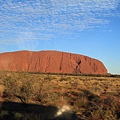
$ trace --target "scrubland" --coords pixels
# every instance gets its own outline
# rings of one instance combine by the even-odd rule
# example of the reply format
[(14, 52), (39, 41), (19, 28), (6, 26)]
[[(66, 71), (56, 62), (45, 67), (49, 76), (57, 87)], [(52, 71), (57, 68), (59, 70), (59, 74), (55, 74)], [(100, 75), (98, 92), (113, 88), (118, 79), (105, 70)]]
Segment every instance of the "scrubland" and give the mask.
[[(1, 111), (0, 116), (2, 120), (6, 120), (5, 116), (10, 116), (11, 113), (13, 117), (14, 115), (14, 120), (25, 120), (27, 119), (23, 118), (23, 113), (19, 112), (12, 111), (5, 109), (2, 107), (2, 103), (6, 102), (10, 102), (21, 103), (25, 105), (30, 104), (40, 105), (47, 106), (55, 106), (56, 108), (60, 108), (63, 106), (68, 106), (75, 115), (79, 120), (120, 120), (120, 77), (112, 76), (114, 77), (104, 76), (93, 76), (95, 75), (90, 76), (80, 75), (81, 76), (69, 75), (49, 74), (31, 73), (23, 72), (19, 73), (15, 72), (0, 72), (0, 91)], [(38, 119), (42, 120), (42, 118), (38, 118), (38, 117), (34, 115), (35, 116), (34, 120), (38, 120)], [(32, 120), (32, 117), (27, 117), (28, 120)]]

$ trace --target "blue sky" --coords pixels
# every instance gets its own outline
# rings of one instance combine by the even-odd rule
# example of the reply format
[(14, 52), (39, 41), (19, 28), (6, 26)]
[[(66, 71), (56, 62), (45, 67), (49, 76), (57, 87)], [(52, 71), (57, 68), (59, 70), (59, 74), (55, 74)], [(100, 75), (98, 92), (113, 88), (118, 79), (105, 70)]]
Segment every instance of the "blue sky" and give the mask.
[(0, 0), (0, 53), (5, 52), (23, 50), (41, 51), (42, 50), (55, 50), (81, 54), (95, 58), (101, 60), (105, 65), (109, 73), (120, 74), (120, 0)]

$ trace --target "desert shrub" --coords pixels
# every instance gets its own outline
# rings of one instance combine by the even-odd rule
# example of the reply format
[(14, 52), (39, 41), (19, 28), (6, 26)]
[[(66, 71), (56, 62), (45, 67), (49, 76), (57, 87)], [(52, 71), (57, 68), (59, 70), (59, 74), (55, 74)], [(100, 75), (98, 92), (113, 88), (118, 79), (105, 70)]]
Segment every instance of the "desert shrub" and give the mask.
[(69, 78), (63, 77), (62, 76), (59, 80), (60, 82), (64, 81), (69, 80)]
[(52, 77), (48, 75), (44, 77), (44, 80), (49, 80), (47, 81), (53, 80), (50, 78)]
[(102, 119), (107, 120), (117, 120), (116, 114), (112, 111), (109, 109), (106, 110), (100, 109), (96, 110), (95, 110), (91, 112), (91, 114), (92, 120)]
[(91, 92), (92, 90), (92, 94), (93, 92), (94, 94), (99, 96), (101, 93), (102, 92), (102, 88), (98, 86), (93, 86)]
[(79, 107), (84, 108), (86, 108), (88, 104), (87, 98), (85, 96), (81, 96), (80, 98), (76, 100), (74, 106), (77, 106), (79, 109)]
[(31, 98), (33, 97), (34, 93), (34, 89), (32, 81), (26, 81), (28, 82), (24, 81), (20, 91), (20, 96), (24, 99), (24, 103), (28, 103)]
[(28, 103), (31, 98), (36, 97), (36, 93), (39, 91), (41, 86), (40, 87), (40, 83), (38, 83), (34, 82), (34, 80), (31, 76), (31, 78), (26, 74), (13, 74), (8, 76), (7, 76), (4, 81), (5, 90), (4, 93), (5, 94), (7, 95), (9, 100), (13, 100), (15, 97), (19, 99), (20, 101), (24, 103)]
[(5, 80), (4, 81), (5, 91), (3, 92), (9, 96), (9, 99), (11, 99), (11, 97), (12, 97), (18, 93), (19, 95), (20, 91), (20, 88), (17, 82), (17, 80), (14, 76), (14, 78), (11, 76), (7, 76)]

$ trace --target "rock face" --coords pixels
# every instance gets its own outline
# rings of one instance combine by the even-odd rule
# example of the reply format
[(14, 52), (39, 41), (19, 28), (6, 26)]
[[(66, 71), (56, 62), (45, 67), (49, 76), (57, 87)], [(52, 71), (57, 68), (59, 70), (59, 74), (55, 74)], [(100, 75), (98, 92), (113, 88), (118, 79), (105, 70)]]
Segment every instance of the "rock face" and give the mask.
[(98, 60), (86, 56), (75, 54), (70, 53), (55, 51), (42, 51), (38, 52), (26, 51), (16, 51), (18, 52), (14, 52), (2, 53), (0, 55), (0, 70), (9, 71), (23, 71), (34, 72), (57, 73), (75, 73), (92, 74), (107, 74), (107, 70), (103, 64), (103, 63)]

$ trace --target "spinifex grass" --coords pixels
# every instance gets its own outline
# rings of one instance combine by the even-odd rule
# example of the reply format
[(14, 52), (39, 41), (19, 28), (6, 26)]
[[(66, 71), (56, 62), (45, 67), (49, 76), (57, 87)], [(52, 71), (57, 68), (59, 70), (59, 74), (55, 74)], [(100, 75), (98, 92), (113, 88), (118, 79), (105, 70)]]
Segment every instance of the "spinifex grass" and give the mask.
[(25, 104), (31, 103), (43, 105), (47, 106), (50, 105), (58, 107), (65, 105), (68, 105), (75, 112), (78, 117), (85, 120), (90, 119), (90, 120), (103, 119), (119, 120), (120, 118), (120, 78), (118, 77), (104, 77), (86, 76), (58, 75), (60, 74), (53, 75), (55, 74), (41, 74), (27, 73), (5, 72), (1, 72), (0, 75), (0, 88), (1, 98), (3, 101), (22, 102)]

